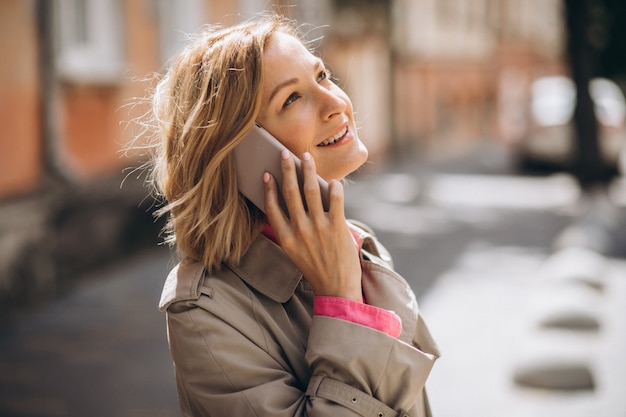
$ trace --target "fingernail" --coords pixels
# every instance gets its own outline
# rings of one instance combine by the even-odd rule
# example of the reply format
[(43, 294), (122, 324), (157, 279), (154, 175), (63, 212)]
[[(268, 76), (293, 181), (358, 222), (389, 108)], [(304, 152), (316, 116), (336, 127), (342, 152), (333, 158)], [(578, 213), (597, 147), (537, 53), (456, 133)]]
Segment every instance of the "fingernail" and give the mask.
[(289, 159), (290, 153), (288, 149), (284, 149), (281, 153), (281, 155), (282, 159), (286, 160)]
[(311, 156), (309, 152), (305, 152), (303, 155), (303, 160), (309, 161), (311, 158)]
[(270, 174), (268, 172), (264, 172), (263, 177), (263, 181), (264, 183), (268, 183), (270, 179)]

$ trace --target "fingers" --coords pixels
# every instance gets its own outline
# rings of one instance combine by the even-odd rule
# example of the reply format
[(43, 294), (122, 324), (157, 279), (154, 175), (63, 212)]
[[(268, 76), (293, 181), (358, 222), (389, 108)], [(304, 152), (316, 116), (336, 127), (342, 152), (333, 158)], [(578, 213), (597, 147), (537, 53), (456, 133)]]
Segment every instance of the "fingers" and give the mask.
[(302, 164), (302, 168), (304, 180), (303, 181), (303, 191), (309, 215), (314, 218), (319, 219), (324, 212), (320, 191), (320, 187), (317, 174), (314, 160), (308, 152), (303, 154)]
[(278, 197), (278, 188), (275, 179), (266, 171), (263, 176), (264, 189), (265, 193), (265, 205), (264, 210), (268, 218), (268, 220), (274, 229), (283, 229), (287, 222), (285, 215), (280, 205)]
[(268, 220), (281, 244), (294, 240), (296, 230), (294, 226), (299, 224), (302, 229), (302, 225), (308, 221), (307, 213), (305, 210), (296, 173), (295, 162), (290, 152), (286, 150), (281, 153), (281, 166), (282, 182), (280, 190), (274, 177), (270, 173), (265, 172), (263, 178), (265, 193), (265, 210)]
[(296, 172), (296, 165), (291, 153), (287, 150), (283, 150), (281, 156), (282, 186), (282, 192), (289, 217), (292, 218), (302, 215), (305, 211), (305, 209)]
[(344, 193), (343, 186), (340, 182), (336, 180), (332, 180), (329, 184), (330, 199), (330, 203), (329, 216), (331, 222), (335, 224), (342, 224), (345, 222), (344, 203)]
[(290, 218), (305, 216), (319, 219), (324, 215), (324, 211), (315, 163), (308, 151), (303, 154), (301, 164), (302, 178), (299, 178), (296, 171), (296, 163), (293, 155), (288, 151), (284, 151), (281, 155), (281, 166), (283, 178), (282, 188), (282, 192), (288, 212)]
[(358, 253), (344, 216), (343, 209), (344, 199), (343, 188), (340, 182), (334, 180), (329, 184), (330, 198), (330, 209), (328, 213), (324, 212), (314, 161), (310, 155), (303, 155), (302, 167), (304, 179), (303, 184), (303, 193), (300, 192), (293, 156), (288, 152), (281, 156), (282, 181), (283, 195), (289, 213), (283, 211), (279, 202), (279, 189), (275, 180), (268, 172), (263, 175), (266, 202), (265, 206), (266, 214), (281, 247), (310, 283), (316, 295), (325, 295), (362, 301), (361, 278), (361, 268)]
[[(297, 223), (302, 220), (309, 219), (319, 222), (327, 219), (333, 221), (341, 222), (345, 220), (344, 211), (344, 200), (343, 187), (339, 181), (333, 181), (329, 184), (330, 200), (330, 208), (329, 213), (325, 213), (315, 163), (309, 152), (303, 154), (301, 167), (302, 169), (303, 179), (299, 180), (296, 171), (296, 164), (293, 155), (286, 149), (281, 153), (282, 189), (280, 191), (273, 177), (266, 173), (264, 180), (266, 187), (266, 213), (270, 219), (277, 217), (281, 207), (280, 199), (282, 194), (284, 205), (287, 211), (283, 216), (289, 218), (291, 223)], [(302, 186), (298, 182), (302, 180)]]

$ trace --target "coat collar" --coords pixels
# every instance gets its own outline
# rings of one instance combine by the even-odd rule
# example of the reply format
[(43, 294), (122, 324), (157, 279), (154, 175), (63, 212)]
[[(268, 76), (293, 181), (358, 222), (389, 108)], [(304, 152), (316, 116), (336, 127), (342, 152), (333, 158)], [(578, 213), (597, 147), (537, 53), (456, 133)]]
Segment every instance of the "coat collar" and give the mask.
[[(303, 276), (281, 249), (265, 236), (259, 235), (253, 242), (239, 264), (234, 266), (225, 266), (214, 274), (218, 277), (233, 273), (257, 291), (277, 302), (284, 303), (291, 298)], [(207, 273), (204, 265), (200, 262), (188, 262), (182, 261), (169, 274), (166, 280), (159, 304), (159, 308), (164, 312), (173, 302), (198, 299), (203, 291), (204, 279)]]
[(254, 241), (238, 265), (227, 267), (253, 288), (264, 295), (277, 302), (284, 303), (291, 298), (302, 278), (302, 274), (296, 267), (281, 248), (266, 237), (261, 234)]
[[(217, 276), (231, 272), (235, 274), (255, 290), (276, 302), (283, 303), (287, 302), (293, 295), (302, 278), (302, 274), (292, 262), (281, 248), (261, 233), (253, 242), (238, 265), (224, 266), (222, 270), (216, 272)], [(172, 270), (168, 276), (164, 287), (159, 305), (161, 310), (165, 310), (171, 304), (177, 301), (197, 299), (202, 291), (203, 279), (207, 273), (201, 262), (187, 262), (183, 261)], [(350, 225), (353, 231), (358, 234), (361, 241), (363, 250), (380, 258), (386, 266), (390, 266), (391, 260), (387, 253), (376, 244), (369, 229), (358, 222), (350, 221)]]

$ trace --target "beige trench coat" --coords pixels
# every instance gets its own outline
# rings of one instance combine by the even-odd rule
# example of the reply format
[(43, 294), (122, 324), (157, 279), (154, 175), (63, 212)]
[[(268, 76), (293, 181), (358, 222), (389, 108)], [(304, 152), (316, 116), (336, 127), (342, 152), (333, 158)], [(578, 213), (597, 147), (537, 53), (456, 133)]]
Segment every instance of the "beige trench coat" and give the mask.
[(364, 237), (362, 254), (363, 290), (368, 303), (397, 313), (402, 318), (402, 332), (398, 339), (373, 329), (339, 319), (313, 315), (313, 290), (280, 248), (262, 235), (256, 239), (237, 268), (224, 267), (214, 274), (208, 274), (200, 263), (181, 263), (168, 275), (159, 307), (167, 313), (169, 347), (174, 363), (180, 404), (184, 416), (236, 417), (241, 416), (323, 416), (327, 417), (358, 416), (431, 416), (424, 385), (439, 352), (418, 312), (414, 294), (405, 281), (391, 269), (391, 260), (386, 251), (361, 224), (356, 230)]

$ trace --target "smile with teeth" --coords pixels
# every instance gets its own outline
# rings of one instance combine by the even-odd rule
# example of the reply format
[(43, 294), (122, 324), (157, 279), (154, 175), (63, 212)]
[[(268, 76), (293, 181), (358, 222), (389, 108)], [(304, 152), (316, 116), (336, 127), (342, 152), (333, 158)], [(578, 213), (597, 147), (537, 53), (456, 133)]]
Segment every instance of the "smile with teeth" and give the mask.
[(347, 133), (348, 127), (344, 127), (342, 130), (335, 135), (329, 139), (317, 145), (317, 146), (321, 147), (330, 145), (336, 142), (340, 139)]

